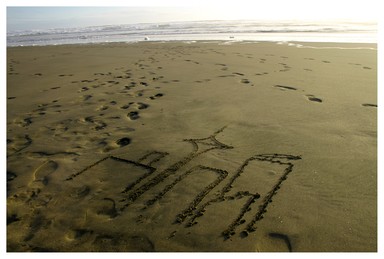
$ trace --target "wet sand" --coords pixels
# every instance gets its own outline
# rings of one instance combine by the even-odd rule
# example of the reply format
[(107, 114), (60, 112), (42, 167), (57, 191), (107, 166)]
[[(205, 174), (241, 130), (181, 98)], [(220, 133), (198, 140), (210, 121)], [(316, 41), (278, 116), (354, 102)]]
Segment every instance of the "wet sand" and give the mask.
[(172, 43), (147, 42), (134, 44), (105, 44), (7, 48), (7, 251), (292, 251), (377, 251), (377, 51), (375, 44), (300, 43), (306, 47), (265, 42), (227, 44), (223, 42)]

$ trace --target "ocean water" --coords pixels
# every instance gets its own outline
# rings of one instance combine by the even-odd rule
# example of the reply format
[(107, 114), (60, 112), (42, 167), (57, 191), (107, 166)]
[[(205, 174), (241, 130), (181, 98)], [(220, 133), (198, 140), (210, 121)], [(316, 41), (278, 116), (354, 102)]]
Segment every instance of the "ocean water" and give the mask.
[(339, 22), (307, 22), (287, 21), (283, 22), (249, 21), (196, 21), (191, 22), (152, 23), (138, 24), (112, 25), (71, 28), (54, 28), (46, 30), (12, 31), (7, 31), (7, 46), (57, 45), (66, 44), (74, 44), (120, 42), (161, 41), (208, 41), (212, 40), (217, 41), (235, 42), (242, 41), (261, 41), (290, 42), (294, 41), (305, 42), (339, 42), (362, 43), (377, 43), (377, 23)]

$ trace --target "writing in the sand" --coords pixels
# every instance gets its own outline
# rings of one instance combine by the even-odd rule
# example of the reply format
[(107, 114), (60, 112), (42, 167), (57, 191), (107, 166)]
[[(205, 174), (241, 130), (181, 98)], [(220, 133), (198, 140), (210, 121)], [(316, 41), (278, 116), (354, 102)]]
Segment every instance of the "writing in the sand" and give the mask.
[[(196, 139), (185, 139), (192, 147), (192, 151), (176, 162), (159, 171), (154, 165), (170, 154), (163, 152), (153, 151), (135, 161), (111, 155), (103, 158), (65, 179), (69, 181), (75, 180), (91, 172), (95, 175), (114, 174), (111, 182), (104, 181), (104, 184), (110, 184), (115, 193), (109, 195), (116, 206), (116, 210), (111, 217), (122, 215), (134, 204), (143, 204), (141, 211), (145, 211), (156, 203), (160, 202), (182, 185), (188, 184), (188, 190), (195, 190), (185, 194), (186, 198), (179, 200), (187, 200), (187, 203), (177, 202), (167, 203), (163, 206), (180, 206), (179, 211), (174, 217), (174, 223), (183, 224), (187, 227), (191, 227), (204, 217), (205, 213), (212, 207), (225, 202), (230, 202), (234, 200), (241, 200), (243, 206), (238, 206), (238, 212), (222, 232), (223, 238), (231, 238), (241, 227), (240, 236), (247, 237), (249, 233), (255, 231), (257, 222), (263, 218), (272, 199), (277, 193), (284, 181), (292, 171), (294, 166), (292, 162), (301, 159), (301, 157), (287, 154), (259, 154), (251, 156), (244, 160), (234, 172), (202, 165), (189, 166), (192, 160), (214, 150), (228, 150), (234, 148), (217, 140), (216, 136), (224, 130), (224, 127), (206, 138)], [(266, 183), (261, 183), (262, 187), (258, 192), (253, 182), (262, 178), (257, 178), (258, 171), (254, 171), (255, 164), (262, 164), (258, 168), (263, 170), (266, 164), (275, 168), (280, 172), (270, 172)], [(114, 172), (108, 172), (106, 163), (113, 163)], [(249, 178), (252, 174), (257, 175)]]

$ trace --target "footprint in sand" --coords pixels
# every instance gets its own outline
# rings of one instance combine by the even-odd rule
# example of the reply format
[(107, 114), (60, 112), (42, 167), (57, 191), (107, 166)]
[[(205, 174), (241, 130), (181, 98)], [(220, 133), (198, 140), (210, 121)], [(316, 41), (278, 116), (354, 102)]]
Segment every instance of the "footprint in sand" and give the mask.
[(127, 109), (133, 104), (135, 103), (133, 102), (129, 102), (129, 103), (120, 107), (122, 109)]
[(150, 105), (140, 102), (138, 102), (137, 105), (137, 109), (142, 110), (143, 109), (147, 109), (149, 106)]
[(143, 96), (144, 92), (143, 90), (139, 90), (135, 92), (132, 94), (128, 94), (131, 96), (135, 97), (139, 97)]
[[(230, 77), (234, 77), (236, 76), (231, 74), (229, 75), (221, 75), (217, 77), (225, 78)], [(202, 81), (201, 80), (201, 82), (202, 82)]]
[(262, 73), (257, 73), (254, 75), (260, 76), (269, 74), (267, 73), (269, 72), (264, 72)]
[(99, 107), (95, 110), (98, 111), (103, 111), (109, 109), (109, 106), (105, 105), (103, 105)]
[(278, 247), (281, 246), (281, 248), (286, 249), (290, 252), (292, 252), (292, 244), (290, 239), (288, 235), (280, 233), (274, 232), (273, 233), (269, 233), (269, 237), (276, 241), (277, 242), (281, 244), (276, 244)]
[(242, 79), (241, 82), (241, 83), (246, 84), (250, 84), (251, 83), (250, 80), (246, 79)]
[(138, 120), (136, 119), (140, 118), (139, 113), (136, 111), (132, 111), (128, 113), (127, 116), (129, 119), (134, 120)]
[(83, 87), (79, 89), (78, 92), (82, 92), (87, 91), (90, 89), (87, 87)]
[(365, 103), (361, 105), (365, 107), (370, 107), (377, 108), (377, 104), (373, 104)]
[(318, 98), (313, 95), (306, 95), (309, 101), (317, 102), (322, 103), (323, 102), (322, 99)]
[[(158, 77), (153, 77), (152, 79), (153, 81), (157, 81), (165, 77), (163, 76), (156, 76)], [(155, 76), (155, 73), (154, 74)]]
[[(84, 118), (80, 121), (82, 121), (93, 124), (94, 125), (93, 130), (94, 130), (98, 131), (103, 129), (107, 127), (108, 125), (103, 121), (99, 120), (95, 120), (94, 117), (95, 116), (89, 116)], [(67, 130), (67, 126), (65, 126), (65, 131)]]
[(33, 120), (32, 122), (32, 117), (27, 117), (20, 120), (21, 119), (16, 119), (15, 118), (14, 123), (22, 127), (27, 127), (32, 124)]
[(96, 81), (97, 79), (90, 80), (86, 79), (79, 81), (83, 83), (88, 83)]
[(90, 206), (91, 207), (90, 210), (98, 215), (102, 216), (106, 216), (110, 218), (113, 218), (117, 216), (118, 215), (116, 207), (115, 202), (113, 199), (109, 198), (105, 198), (101, 200), (99, 200)]
[(33, 174), (33, 180), (30, 184), (31, 187), (42, 187), (47, 185), (49, 181), (49, 177), (53, 172), (57, 170), (58, 166), (59, 165), (55, 162), (51, 160), (49, 160), (45, 162), (36, 169)]
[(129, 102), (129, 103), (120, 107), (122, 109), (127, 109), (133, 106), (134, 104), (135, 108), (136, 108), (140, 110), (145, 109), (146, 109), (150, 106), (148, 104), (140, 102), (134, 103), (136, 102)]
[(28, 147), (32, 144), (32, 139), (28, 136), (30, 135), (25, 135), (23, 136), (17, 136), (13, 138), (7, 139), (7, 157), (10, 156), (11, 156), (23, 150)]
[(127, 137), (124, 137), (116, 141), (116, 144), (120, 146), (121, 147), (125, 146), (131, 143), (131, 139)]
[(163, 93), (159, 93), (154, 95), (150, 97), (148, 98), (152, 100), (153, 100), (163, 96), (165, 95)]
[(86, 185), (85, 185), (78, 187), (74, 187), (70, 193), (70, 196), (74, 198), (82, 198), (89, 194), (90, 190), (90, 187)]

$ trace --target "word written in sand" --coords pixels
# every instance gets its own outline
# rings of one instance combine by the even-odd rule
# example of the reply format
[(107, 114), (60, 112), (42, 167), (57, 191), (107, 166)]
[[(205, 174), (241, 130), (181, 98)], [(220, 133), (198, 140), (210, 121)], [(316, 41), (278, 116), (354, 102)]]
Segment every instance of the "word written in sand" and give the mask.
[[(199, 139), (185, 139), (192, 147), (192, 151), (176, 162), (168, 166), (162, 166), (160, 170), (153, 165), (170, 155), (165, 152), (153, 151), (136, 160), (131, 160), (112, 155), (107, 156), (68, 177), (66, 181), (74, 181), (80, 178), (84, 179), (97, 171), (110, 176), (104, 179), (110, 179), (112, 188), (115, 192), (113, 199), (108, 197), (113, 203), (113, 212), (110, 217), (118, 217), (137, 209), (137, 205), (141, 205), (140, 215), (169, 195), (174, 189), (183, 184), (189, 185), (193, 179), (201, 179), (196, 192), (192, 194), (185, 194), (187, 203), (175, 208), (179, 202), (163, 203), (161, 206), (172, 206), (166, 213), (174, 213), (174, 224), (184, 225), (186, 227), (193, 227), (203, 220), (206, 213), (216, 213), (216, 208), (226, 202), (239, 201), (243, 202), (232, 219), (227, 219), (228, 226), (220, 231), (225, 240), (234, 235), (238, 229), (242, 228), (239, 232), (242, 238), (248, 237), (249, 233), (255, 231), (257, 223), (265, 216), (268, 206), (284, 182), (292, 171), (294, 166), (293, 162), (301, 159), (301, 157), (288, 154), (256, 154), (245, 159), (236, 170), (232, 171), (216, 168), (195, 163), (191, 166), (193, 160), (215, 150), (228, 150), (234, 148), (217, 140), (216, 136), (223, 131), (225, 127), (208, 137)], [(265, 177), (268, 181), (260, 184), (260, 190), (256, 190), (258, 178), (262, 182)], [(267, 171), (267, 177), (263, 176), (267, 167), (274, 168), (274, 170)], [(111, 168), (120, 168), (117, 171)]]

